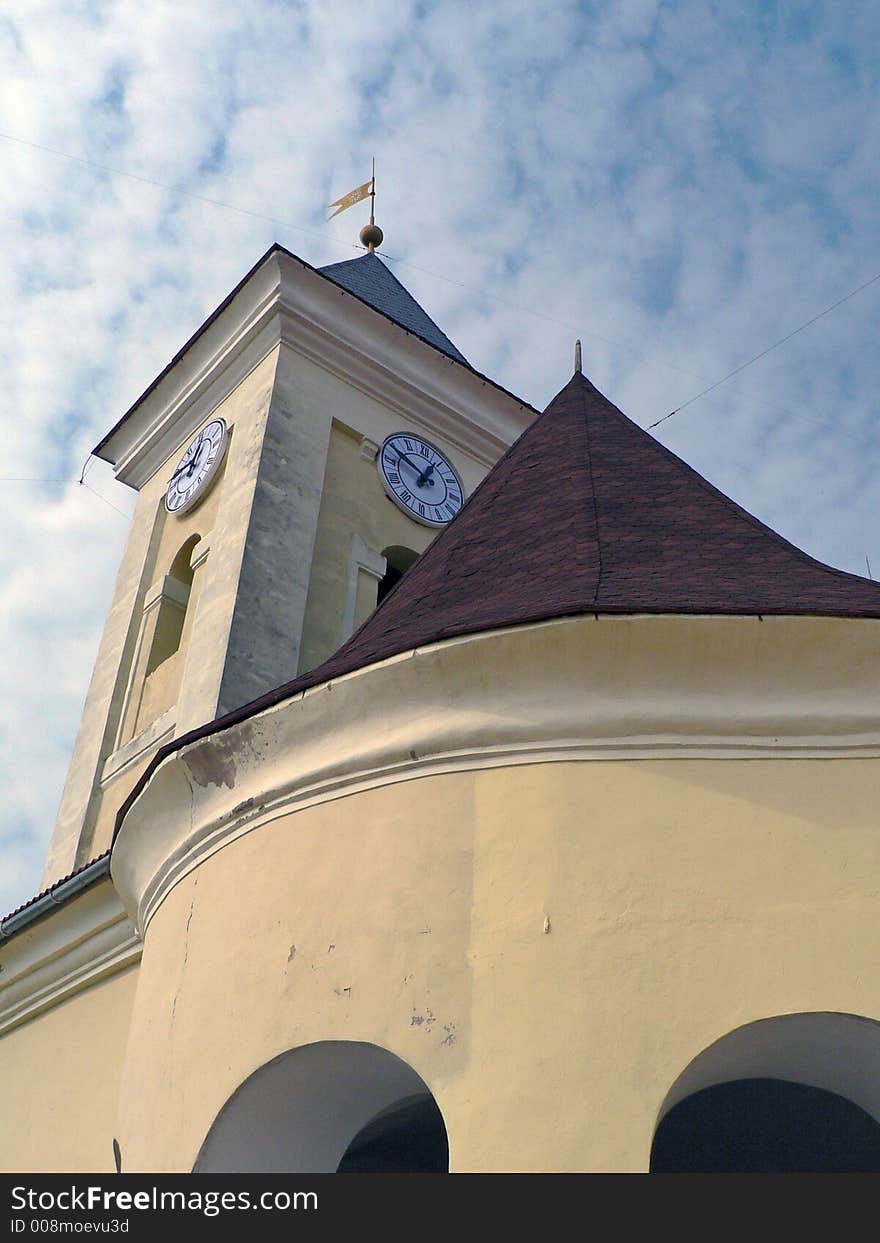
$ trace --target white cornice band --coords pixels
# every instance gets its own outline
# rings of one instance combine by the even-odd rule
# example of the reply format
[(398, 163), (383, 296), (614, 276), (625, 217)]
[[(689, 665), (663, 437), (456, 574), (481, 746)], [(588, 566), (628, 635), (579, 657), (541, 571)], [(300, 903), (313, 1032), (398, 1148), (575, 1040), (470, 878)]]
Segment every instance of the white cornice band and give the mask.
[(141, 934), (172, 885), (228, 842), (287, 812), (378, 786), (462, 770), (565, 761), (668, 759), (880, 758), (880, 623), (870, 620), (804, 618), (582, 617), (519, 627), (440, 643), (374, 665), (307, 692), (172, 755), (161, 764), (125, 818), (113, 852), (111, 871), (134, 923)]
[[(264, 261), (213, 322), (209, 323), (159, 382), (134, 407), (106, 443), (102, 456), (115, 463), (117, 478), (138, 489), (243, 379), (282, 343), (376, 399), (447, 438), (488, 467), (509, 447), (512, 421), (517, 435), (533, 420), (534, 410), (382, 315), (337, 285), (282, 253), (272, 253)], [(346, 299), (346, 315), (339, 317), (339, 299)]]
[(31, 927), (24, 929), (3, 946), (0, 967), (0, 1034), (57, 1005), (84, 989), (138, 961), (142, 951), (142, 945), (111, 882), (106, 878)]

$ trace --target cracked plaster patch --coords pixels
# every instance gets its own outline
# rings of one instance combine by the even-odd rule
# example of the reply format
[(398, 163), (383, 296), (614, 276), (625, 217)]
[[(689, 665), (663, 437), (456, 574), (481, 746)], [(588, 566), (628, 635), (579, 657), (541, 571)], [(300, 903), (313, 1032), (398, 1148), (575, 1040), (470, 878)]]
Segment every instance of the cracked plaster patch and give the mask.
[(237, 774), (237, 763), (242, 753), (252, 743), (253, 727), (246, 722), (236, 729), (233, 736), (211, 736), (185, 752), (185, 765), (195, 782), (203, 788), (210, 785), (234, 788)]

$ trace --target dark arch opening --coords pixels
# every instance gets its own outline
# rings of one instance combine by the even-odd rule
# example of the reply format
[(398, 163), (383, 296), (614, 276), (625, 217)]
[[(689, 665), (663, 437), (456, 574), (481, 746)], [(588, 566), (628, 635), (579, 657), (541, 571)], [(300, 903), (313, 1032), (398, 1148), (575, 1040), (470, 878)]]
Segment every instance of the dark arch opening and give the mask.
[(824, 1089), (772, 1078), (749, 1078), (717, 1084), (695, 1092), (674, 1106), (659, 1124), (652, 1146), (650, 1172), (880, 1172), (880, 1124), (850, 1100)]
[(336, 1172), (349, 1173), (395, 1172), (400, 1173), (435, 1173), (448, 1172), (448, 1140), (441, 1113), (432, 1096), (423, 1096), (399, 1103), (381, 1112), (356, 1135), (349, 1145)]
[(447, 1172), (449, 1157), (447, 1134), (442, 1114), (426, 1083), (411, 1066), (388, 1050), (365, 1042), (323, 1041), (285, 1051), (250, 1074), (222, 1105), (204, 1140), (194, 1167), (195, 1172), (275, 1173), (344, 1172)]
[(201, 536), (195, 533), (187, 539), (176, 554), (169, 568), (166, 580), (171, 580), (163, 596), (148, 658), (146, 672), (147, 676), (178, 651), (181, 643), (188, 604), (194, 577), (191, 561), (193, 551)]
[(403, 546), (391, 546), (383, 550), (382, 554), (386, 560), (386, 571), (383, 577), (379, 582), (377, 592), (377, 604), (381, 603), (384, 598), (400, 580), (406, 572), (418, 558), (419, 554), (412, 550)]

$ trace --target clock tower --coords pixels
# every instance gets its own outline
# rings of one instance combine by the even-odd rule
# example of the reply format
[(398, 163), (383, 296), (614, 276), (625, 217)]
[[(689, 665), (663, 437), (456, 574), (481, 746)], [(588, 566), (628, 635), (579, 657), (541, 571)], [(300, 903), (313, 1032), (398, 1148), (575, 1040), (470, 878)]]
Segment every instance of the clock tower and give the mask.
[(474, 370), (372, 250), (359, 258), (317, 270), (276, 244), (268, 251), (94, 450), (138, 496), (42, 878), (46, 887), (108, 849), (117, 811), (159, 748), (316, 666), (356, 629), (456, 511), (498, 457), (532, 420), (535, 411)]
[(139, 495), (52, 843), (46, 890), (0, 921), (0, 1054), (5, 1091), (0, 1167), (17, 1170), (229, 1173), (880, 1170), (880, 994), (873, 933), (880, 918), (877, 793), (880, 752), (880, 584), (816, 562), (726, 497), (632, 421), (576, 369), (541, 416), (474, 370), (373, 253), (320, 271), (274, 246), (95, 449)]

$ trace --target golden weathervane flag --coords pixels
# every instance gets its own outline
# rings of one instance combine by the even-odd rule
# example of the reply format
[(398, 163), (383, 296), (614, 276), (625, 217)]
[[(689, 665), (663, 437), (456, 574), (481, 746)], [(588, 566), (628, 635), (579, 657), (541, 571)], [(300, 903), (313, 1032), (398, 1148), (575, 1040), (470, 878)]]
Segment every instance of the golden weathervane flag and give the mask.
[(330, 204), (330, 206), (336, 208), (327, 219), (330, 220), (348, 208), (367, 197), (371, 194), (373, 185), (373, 178)]

